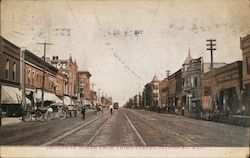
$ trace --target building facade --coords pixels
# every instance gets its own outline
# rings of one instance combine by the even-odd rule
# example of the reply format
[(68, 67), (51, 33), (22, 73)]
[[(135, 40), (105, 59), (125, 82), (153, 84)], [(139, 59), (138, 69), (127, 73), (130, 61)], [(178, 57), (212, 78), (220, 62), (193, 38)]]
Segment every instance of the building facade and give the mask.
[(79, 93), (80, 95), (80, 100), (82, 101), (84, 100), (91, 101), (91, 94), (90, 83), (90, 79), (91, 75), (90, 72), (86, 71), (78, 71), (77, 74), (77, 86), (80, 91)]
[(0, 107), (7, 116), (9, 115), (12, 116), (17, 116), (21, 115), (21, 101), (20, 80), (20, 48), (13, 44), (12, 43), (1, 36), (0, 37)]
[(75, 103), (77, 99), (77, 93), (78, 89), (77, 84), (77, 77), (78, 67), (76, 61), (73, 61), (71, 54), (69, 58), (70, 59), (59, 59), (59, 57), (57, 56), (52, 56), (52, 58), (46, 58), (46, 61), (52, 65), (53, 66), (57, 68), (61, 73), (66, 75), (68, 79), (68, 81), (64, 82), (64, 94), (71, 97), (71, 98)]
[(248, 35), (240, 39), (240, 46), (242, 51), (243, 61), (242, 65), (243, 71), (242, 69), (243, 77), (242, 75), (243, 89), (243, 97), (242, 95), (243, 102), (243, 106), (245, 106), (247, 115), (250, 115), (250, 35)]
[(204, 112), (214, 113), (225, 114), (229, 112), (232, 114), (236, 114), (240, 107), (242, 98), (241, 92), (242, 90), (242, 63), (241, 61), (237, 61), (232, 63), (231, 63), (216, 69), (214, 69), (214, 74), (210, 71), (202, 74), (202, 83), (201, 87), (202, 103), (202, 108)]
[(152, 78), (154, 79), (149, 83), (145, 85), (143, 93), (144, 96), (140, 98), (143, 98), (143, 101), (140, 101), (144, 103), (143, 107), (149, 108), (149, 109), (154, 111), (161, 108), (162, 107), (161, 100), (161, 81), (159, 80), (158, 79), (156, 75)]
[(182, 92), (183, 93), (182, 100), (182, 106), (183, 106), (190, 112), (194, 112), (196, 107), (200, 105), (200, 94), (201, 76), (201, 72), (202, 58), (186, 60), (189, 58), (187, 58), (183, 65), (182, 70), (183, 85)]

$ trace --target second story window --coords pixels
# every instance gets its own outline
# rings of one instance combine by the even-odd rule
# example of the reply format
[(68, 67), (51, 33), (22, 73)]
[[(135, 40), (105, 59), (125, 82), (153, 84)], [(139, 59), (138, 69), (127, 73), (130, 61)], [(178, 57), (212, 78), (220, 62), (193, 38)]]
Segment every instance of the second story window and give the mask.
[(13, 66), (13, 68), (12, 77), (15, 82), (16, 80), (16, 63), (14, 61)]
[(197, 87), (198, 87), (198, 79), (197, 75), (194, 79), (194, 86)]
[(30, 84), (31, 78), (31, 69), (29, 67), (28, 72), (28, 84)]
[(5, 74), (6, 74), (5, 78), (8, 79), (9, 79), (9, 59), (6, 60), (6, 64), (5, 67), (6, 65), (5, 70), (6, 70)]
[(32, 76), (32, 85), (36, 84), (35, 83), (35, 71), (33, 69)]

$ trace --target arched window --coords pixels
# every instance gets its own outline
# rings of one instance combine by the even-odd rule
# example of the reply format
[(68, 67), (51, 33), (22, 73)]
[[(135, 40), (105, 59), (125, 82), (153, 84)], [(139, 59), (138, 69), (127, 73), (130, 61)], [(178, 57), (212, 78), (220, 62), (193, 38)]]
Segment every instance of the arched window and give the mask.
[(33, 69), (32, 76), (32, 85), (34, 85), (35, 81), (35, 71)]
[(28, 72), (28, 84), (30, 84), (31, 78), (31, 69), (29, 67)]
[(13, 71), (12, 76), (14, 81), (16, 81), (16, 63), (14, 61), (13, 66)]
[(5, 75), (6, 79), (9, 79), (9, 59), (7, 59), (6, 62), (6, 68), (5, 66), (6, 73), (5, 71), (6, 77)]

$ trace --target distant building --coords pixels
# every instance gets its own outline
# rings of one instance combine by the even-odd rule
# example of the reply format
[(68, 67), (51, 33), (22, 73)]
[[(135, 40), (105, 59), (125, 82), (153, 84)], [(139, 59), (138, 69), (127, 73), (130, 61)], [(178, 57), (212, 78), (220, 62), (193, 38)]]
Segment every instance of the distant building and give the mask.
[(190, 52), (189, 53), (187, 57), (182, 65), (182, 80), (183, 78), (182, 91), (183, 94), (182, 99), (182, 106), (186, 107), (184, 108), (191, 112), (192, 111), (192, 107), (196, 105), (199, 105), (200, 97), (199, 92), (200, 94), (200, 83), (201, 65), (201, 58), (195, 59), (192, 58)]
[(96, 91), (92, 91), (91, 89), (90, 94), (91, 94), (90, 97), (91, 102), (96, 103), (97, 101), (97, 92)]
[(169, 111), (174, 112), (174, 111), (172, 110), (180, 108), (181, 106), (182, 89), (182, 82), (181, 73), (181, 69), (180, 69), (173, 74), (168, 77), (168, 90), (167, 107), (168, 109), (172, 109)]
[(161, 103), (163, 107), (166, 107), (167, 106), (168, 96), (169, 87), (168, 86), (168, 78), (166, 78), (162, 80), (160, 85), (161, 89), (160, 88), (161, 94)]
[(142, 97), (144, 100), (144, 104), (143, 106), (147, 108), (151, 108), (149, 109), (154, 110), (161, 108), (162, 107), (161, 100), (161, 90), (160, 85), (161, 81), (159, 80), (158, 79), (156, 75), (152, 78), (154, 79), (149, 83), (145, 85), (143, 94), (145, 95)]
[(52, 65), (58, 69), (61, 73), (65, 74), (68, 78), (68, 82), (65, 82), (65, 89), (64, 94), (70, 96), (75, 102), (77, 99), (77, 75), (78, 67), (76, 61), (73, 61), (71, 54), (69, 58), (70, 59), (59, 59), (59, 57), (57, 56), (52, 56), (52, 59), (48, 58), (46, 58), (46, 62), (50, 63)]
[[(90, 79), (91, 75), (90, 72), (86, 71), (78, 71), (77, 74), (77, 86), (80, 90), (80, 100), (84, 100), (90, 102), (91, 100), (91, 96), (90, 83)], [(78, 87), (79, 86), (81, 87)]]
[[(144, 104), (144, 107), (147, 109), (151, 107), (152, 107), (153, 99), (153, 88), (149, 82), (148, 85), (147, 83), (144, 87), (143, 96), (144, 101), (143, 99)], [(131, 103), (131, 100), (128, 102)]]

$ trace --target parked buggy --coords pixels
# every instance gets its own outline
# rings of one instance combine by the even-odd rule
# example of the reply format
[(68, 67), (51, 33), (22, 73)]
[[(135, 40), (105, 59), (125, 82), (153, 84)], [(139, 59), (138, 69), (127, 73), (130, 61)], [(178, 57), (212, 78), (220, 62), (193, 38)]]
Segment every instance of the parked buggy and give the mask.
[(68, 105), (63, 109), (66, 111), (67, 117), (77, 117), (77, 110), (76, 106), (72, 105)]

